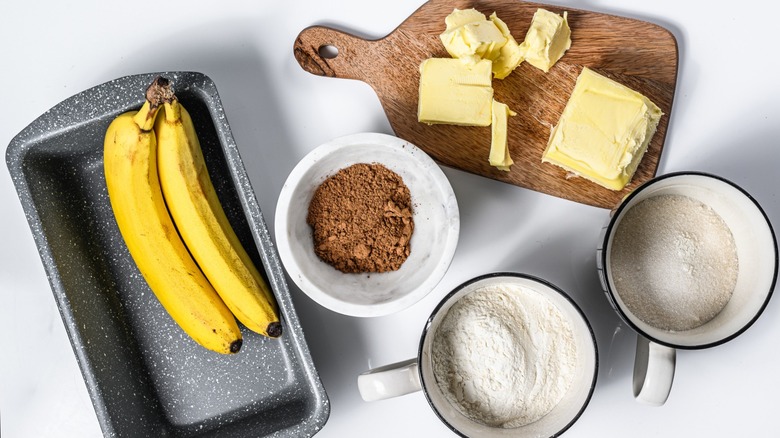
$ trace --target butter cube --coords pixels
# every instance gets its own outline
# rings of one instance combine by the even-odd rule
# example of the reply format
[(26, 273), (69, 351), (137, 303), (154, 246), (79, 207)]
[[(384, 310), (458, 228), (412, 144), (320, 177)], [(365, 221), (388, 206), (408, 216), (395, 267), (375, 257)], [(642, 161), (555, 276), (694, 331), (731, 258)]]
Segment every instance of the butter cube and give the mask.
[(429, 58), (422, 62), (420, 68), (421, 73), (418, 104), (418, 121), (431, 124), (440, 123), (474, 126), (487, 126), (491, 124), (491, 109), (493, 93), (491, 82), (491, 69), (492, 63), (488, 60), (481, 60), (471, 66), (456, 59), (448, 58)]
[(612, 190), (622, 190), (631, 180), (655, 132), (662, 113), (656, 105), (643, 95), (586, 67), (578, 77), (574, 89), (558, 123), (553, 129), (541, 161), (554, 164)]
[(517, 114), (510, 110), (507, 105), (493, 100), (492, 103), (491, 144), (489, 156), (489, 164), (496, 167), (500, 170), (509, 171), (513, 161), (510, 156), (507, 139), (507, 126), (508, 116), (513, 116)]
[(470, 23), (482, 21), (486, 20), (485, 15), (473, 8), (461, 10), (456, 8), (445, 19), (446, 31), (450, 31)]
[(460, 59), (468, 63), (475, 63), (482, 59), (494, 60), (499, 57), (501, 48), (508, 40), (494, 22), (486, 19), (485, 15), (472, 8), (465, 10), (456, 9), (444, 20), (448, 28), (439, 36), (445, 48), (452, 57)]
[(511, 34), (505, 22), (498, 18), (495, 12), (489, 18), (496, 26), (507, 40), (505, 44), (500, 49), (498, 57), (493, 62), (493, 71), (495, 79), (503, 79), (511, 73), (523, 60), (523, 53), (520, 46)]
[(523, 42), (520, 46), (524, 57), (530, 64), (546, 72), (558, 61), (571, 46), (571, 32), (568, 25), (566, 12), (561, 16), (552, 12), (538, 8), (533, 17), (532, 22)]

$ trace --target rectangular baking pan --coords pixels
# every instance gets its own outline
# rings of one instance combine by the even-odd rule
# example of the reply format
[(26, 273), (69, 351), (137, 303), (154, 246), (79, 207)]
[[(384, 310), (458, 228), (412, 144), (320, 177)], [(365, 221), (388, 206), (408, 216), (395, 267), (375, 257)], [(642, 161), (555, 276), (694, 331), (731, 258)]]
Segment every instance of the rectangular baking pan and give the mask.
[(281, 266), (225, 116), (214, 82), (203, 74), (191, 72), (159, 73), (172, 81), (178, 98), (191, 113), (217, 193), (242, 243), (264, 273), (281, 307), (284, 334), (278, 339), (268, 339), (243, 328), (244, 344), (238, 355), (224, 356), (207, 350), (194, 343), (168, 316), (137, 270), (116, 225), (108, 199), (103, 172), (103, 140), (107, 126), (119, 113), (140, 108), (146, 87), (158, 73), (133, 75), (107, 82), (65, 100), (34, 121), (13, 139), (7, 150), (6, 160), (102, 429), (106, 436), (247, 437), (302, 437), (314, 435), (326, 423), (330, 410), (329, 401), (312, 361), (291, 298)]

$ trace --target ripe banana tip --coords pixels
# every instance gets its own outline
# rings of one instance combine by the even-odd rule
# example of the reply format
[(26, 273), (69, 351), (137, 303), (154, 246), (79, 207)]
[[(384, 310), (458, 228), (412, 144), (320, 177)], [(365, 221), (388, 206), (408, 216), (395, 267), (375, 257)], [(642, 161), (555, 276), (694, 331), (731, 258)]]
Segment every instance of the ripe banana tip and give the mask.
[(268, 335), (269, 336), (275, 338), (281, 336), (282, 332), (282, 326), (280, 322), (276, 321), (275, 322), (271, 322), (267, 327), (266, 331)]
[(230, 352), (232, 353), (236, 353), (241, 349), (242, 343), (242, 339), (237, 339), (230, 344)]

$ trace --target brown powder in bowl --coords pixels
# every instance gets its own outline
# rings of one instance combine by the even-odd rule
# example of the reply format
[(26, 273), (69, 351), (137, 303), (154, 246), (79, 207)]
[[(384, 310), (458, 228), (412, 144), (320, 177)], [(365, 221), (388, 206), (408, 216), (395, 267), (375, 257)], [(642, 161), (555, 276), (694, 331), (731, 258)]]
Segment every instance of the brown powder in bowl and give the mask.
[(307, 222), (312, 228), (315, 252), (320, 259), (345, 273), (383, 272), (398, 270), (410, 254), (410, 240), (414, 227), (410, 192), (399, 175), (380, 164), (369, 164), (359, 163), (342, 169), (325, 180), (316, 190), (309, 207)]

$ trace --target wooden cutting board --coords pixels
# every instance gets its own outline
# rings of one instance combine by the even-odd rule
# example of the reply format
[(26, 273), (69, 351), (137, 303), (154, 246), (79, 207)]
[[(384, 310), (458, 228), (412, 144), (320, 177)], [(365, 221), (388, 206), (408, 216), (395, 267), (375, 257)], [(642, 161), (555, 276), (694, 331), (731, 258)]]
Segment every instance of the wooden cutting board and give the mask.
[[(441, 164), (483, 176), (581, 203), (607, 208), (615, 207), (626, 194), (655, 175), (665, 140), (677, 78), (678, 54), (676, 39), (669, 31), (657, 25), (633, 19), (593, 12), (510, 0), (462, 1), (432, 0), (422, 6), (386, 37), (369, 41), (336, 29), (320, 26), (307, 27), (298, 36), (294, 45), (294, 55), (303, 69), (315, 75), (361, 80), (371, 85), (377, 94), (396, 135), (420, 147)], [(439, 38), (445, 27), (444, 19), (454, 8), (465, 9), (473, 7), (489, 16), (494, 11), (508, 26), (516, 40), (522, 42), (535, 11), (541, 7), (557, 13), (567, 10), (573, 45), (547, 74), (525, 62), (504, 80), (493, 80), (495, 100), (508, 104), (519, 116), (509, 118), (508, 140), (511, 156), (515, 163), (508, 174), (488, 165), (491, 135), (490, 128), (424, 124), (417, 121), (417, 111), (420, 62), (431, 57), (449, 57)], [(645, 95), (665, 113), (631, 183), (622, 192), (608, 190), (583, 178), (567, 176), (567, 171), (540, 160), (552, 128), (557, 122), (584, 65)], [(324, 48), (337, 49), (335, 56)]]

